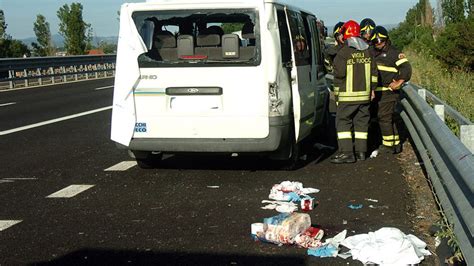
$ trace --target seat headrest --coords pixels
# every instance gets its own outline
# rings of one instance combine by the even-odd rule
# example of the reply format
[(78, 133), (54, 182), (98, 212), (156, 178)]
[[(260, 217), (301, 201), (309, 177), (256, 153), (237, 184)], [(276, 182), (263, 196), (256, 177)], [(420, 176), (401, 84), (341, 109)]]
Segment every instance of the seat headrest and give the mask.
[(176, 46), (176, 41), (175, 37), (171, 32), (167, 31), (160, 31), (155, 34), (154, 44), (156, 48), (175, 48)]
[[(241, 31), (242, 35), (242, 38), (244, 38), (248, 39), (253, 37), (254, 38), (255, 38), (254, 29), (254, 24), (252, 22), (248, 21), (243, 26)], [(245, 37), (246, 36), (248, 37)]]
[(220, 44), (220, 36), (217, 34), (208, 34), (204, 35), (199, 35), (197, 38), (197, 46), (219, 46)]

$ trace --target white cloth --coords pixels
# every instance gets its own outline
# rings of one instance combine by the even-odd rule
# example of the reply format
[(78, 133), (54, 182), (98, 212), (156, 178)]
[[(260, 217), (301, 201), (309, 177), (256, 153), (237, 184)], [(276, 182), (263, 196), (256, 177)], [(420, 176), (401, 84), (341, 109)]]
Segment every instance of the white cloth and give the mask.
[(370, 232), (367, 234), (362, 234), (351, 236), (342, 241), (341, 244), (350, 249), (353, 259), (361, 261), (363, 264), (372, 263), (383, 265), (397, 265), (418, 264), (427, 256), (432, 254), (426, 249), (426, 243), (413, 235), (406, 235), (397, 228), (385, 227), (374, 232)]

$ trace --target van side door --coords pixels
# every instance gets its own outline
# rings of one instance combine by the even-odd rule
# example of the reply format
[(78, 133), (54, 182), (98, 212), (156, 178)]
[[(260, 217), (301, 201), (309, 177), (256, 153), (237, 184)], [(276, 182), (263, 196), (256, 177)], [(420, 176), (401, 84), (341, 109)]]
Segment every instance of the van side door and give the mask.
[(311, 86), (312, 80), (312, 51), (309, 46), (311, 42), (309, 34), (310, 30), (306, 27), (301, 13), (285, 8), (290, 35), (293, 53), (292, 55), (293, 65), (291, 72), (292, 86), (293, 111), (295, 128), (295, 137), (297, 142), (298, 142), (310, 134), (313, 127), (315, 106), (314, 93), (314, 87)]
[(313, 16), (307, 16), (306, 18), (309, 24), (312, 34), (312, 38), (313, 60), (315, 68), (314, 70), (315, 84), (315, 115), (314, 122), (316, 126), (322, 124), (327, 106), (328, 102), (329, 93), (325, 76), (326, 74), (326, 70), (324, 64), (324, 58), (322, 48), (322, 38), (317, 25), (317, 19)]

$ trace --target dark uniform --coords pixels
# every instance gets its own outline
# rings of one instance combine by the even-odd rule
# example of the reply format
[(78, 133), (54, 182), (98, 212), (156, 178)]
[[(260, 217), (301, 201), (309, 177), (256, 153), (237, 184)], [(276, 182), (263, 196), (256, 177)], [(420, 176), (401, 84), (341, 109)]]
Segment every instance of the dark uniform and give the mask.
[(400, 92), (398, 89), (394, 90), (389, 89), (389, 84), (396, 80), (402, 80), (406, 81), (410, 80), (412, 71), (411, 66), (404, 54), (401, 53), (388, 42), (382, 50), (375, 50), (375, 60), (377, 64), (378, 74), (378, 85), (375, 91), (375, 101), (377, 104), (378, 110), (377, 114), (382, 136), (382, 144), (386, 147), (393, 149), (400, 144), (400, 139), (398, 129), (394, 119), (396, 106), (399, 100)]
[(377, 86), (377, 70), (375, 62), (368, 49), (368, 45), (360, 38), (354, 37), (347, 40), (343, 48), (340, 49), (334, 61), (334, 80), (336, 101), (337, 105), (336, 118), (336, 125), (338, 140), (339, 152), (353, 154), (353, 132), (354, 134), (356, 155), (367, 151), (367, 141), (369, 118), (370, 120), (369, 108), (371, 92)]

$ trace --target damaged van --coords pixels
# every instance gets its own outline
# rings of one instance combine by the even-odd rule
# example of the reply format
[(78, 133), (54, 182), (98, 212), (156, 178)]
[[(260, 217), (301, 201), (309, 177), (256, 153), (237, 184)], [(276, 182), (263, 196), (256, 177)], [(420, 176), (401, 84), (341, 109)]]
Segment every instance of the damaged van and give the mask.
[(298, 158), (299, 146), (302, 140), (311, 135), (315, 128), (324, 126), (328, 107), (328, 96), (321, 39), (316, 15), (280, 0), (158, 0), (142, 3), (123, 4), (120, 13), (120, 28), (117, 55), (111, 130), (111, 139), (130, 152), (141, 168), (153, 167), (160, 161), (163, 154), (187, 153), (249, 153), (267, 155), (271, 158), (293, 162)]

